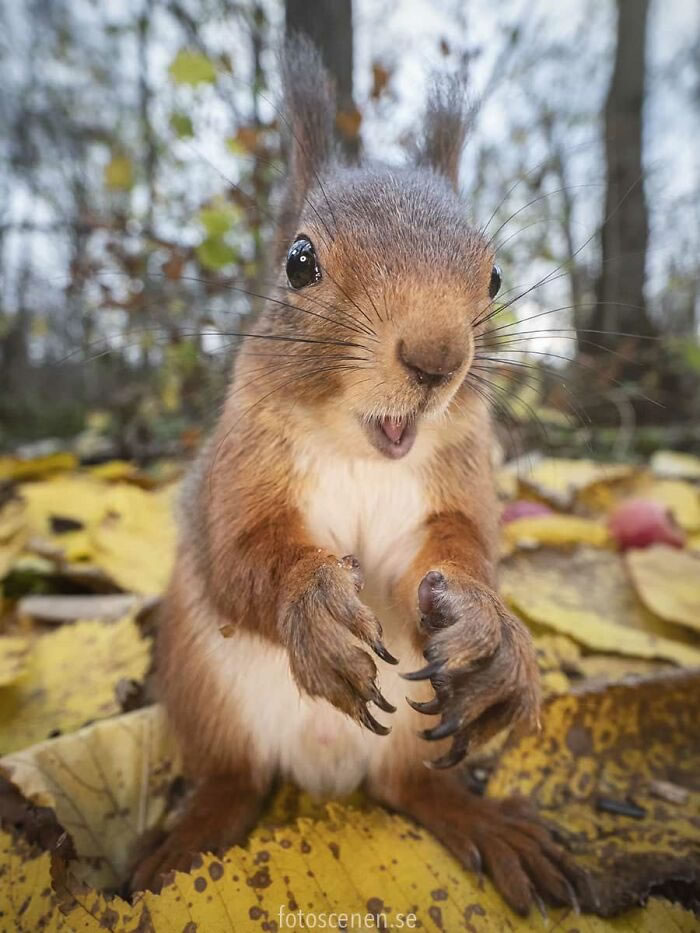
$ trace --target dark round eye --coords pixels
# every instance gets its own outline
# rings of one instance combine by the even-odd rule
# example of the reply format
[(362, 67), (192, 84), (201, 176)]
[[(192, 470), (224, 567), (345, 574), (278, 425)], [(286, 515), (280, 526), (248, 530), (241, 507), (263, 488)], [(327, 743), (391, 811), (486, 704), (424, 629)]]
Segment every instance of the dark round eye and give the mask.
[(313, 245), (307, 237), (298, 237), (292, 245), (287, 255), (286, 272), (290, 285), (295, 289), (300, 289), (310, 284), (318, 282), (321, 278), (321, 273), (317, 263), (315, 251)]
[(494, 298), (498, 293), (501, 287), (502, 279), (500, 267), (496, 265), (494, 265), (491, 272), (489, 287), (489, 297)]

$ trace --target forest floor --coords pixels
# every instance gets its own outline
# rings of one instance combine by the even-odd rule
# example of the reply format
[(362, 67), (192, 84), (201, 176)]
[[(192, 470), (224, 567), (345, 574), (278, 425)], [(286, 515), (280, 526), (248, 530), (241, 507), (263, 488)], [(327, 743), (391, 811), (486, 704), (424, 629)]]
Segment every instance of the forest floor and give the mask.
[(467, 872), (426, 832), (356, 796), (328, 806), (286, 787), (280, 789), (247, 847), (199, 858), (190, 873), (178, 873), (159, 893), (122, 897), (138, 839), (161, 824), (182, 789), (179, 757), (158, 706), (152, 703), (154, 613), (168, 577), (175, 542), (172, 507), (183, 466), (163, 460), (146, 469), (121, 461), (82, 467), (69, 452), (30, 460), (0, 458), (0, 770), (0, 875), (0, 928), (33, 930), (278, 930), (281, 910), (319, 917), (339, 913), (371, 916), (362, 929), (394, 924), (414, 913), (422, 930), (443, 930), (682, 931), (697, 930), (700, 883), (700, 458), (658, 450), (645, 465), (531, 457), (500, 468), (497, 479), (503, 504), (501, 592), (513, 610), (527, 622), (535, 639), (546, 699), (541, 733), (496, 741), (467, 762), (463, 778), (488, 796), (525, 795), (588, 871), (599, 916), (558, 908), (520, 920), (506, 907), (488, 880)]

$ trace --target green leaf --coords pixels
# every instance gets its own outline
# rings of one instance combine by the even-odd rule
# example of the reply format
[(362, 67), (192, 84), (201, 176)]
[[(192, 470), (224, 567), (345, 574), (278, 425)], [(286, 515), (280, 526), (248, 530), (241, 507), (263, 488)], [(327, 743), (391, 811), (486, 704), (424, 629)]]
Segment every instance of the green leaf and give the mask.
[(194, 85), (205, 83), (213, 83), (216, 79), (216, 69), (214, 63), (207, 57), (201, 53), (184, 50), (180, 50), (168, 68), (171, 79), (176, 83)]
[(219, 236), (208, 236), (196, 249), (196, 254), (201, 264), (206, 267), (212, 269), (219, 269), (227, 265), (236, 261), (238, 253)]
[(200, 221), (204, 227), (208, 237), (220, 237), (231, 229), (235, 219), (235, 213), (226, 205), (219, 207), (211, 207), (200, 209), (199, 216)]
[(169, 123), (172, 130), (179, 138), (189, 138), (194, 136), (194, 130), (191, 118), (186, 114), (179, 112), (173, 112), (170, 117)]

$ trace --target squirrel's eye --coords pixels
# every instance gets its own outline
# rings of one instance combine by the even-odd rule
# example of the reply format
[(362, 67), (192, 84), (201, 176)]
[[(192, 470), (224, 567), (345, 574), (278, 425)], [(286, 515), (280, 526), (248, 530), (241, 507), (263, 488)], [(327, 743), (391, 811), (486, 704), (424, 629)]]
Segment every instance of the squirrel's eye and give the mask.
[(299, 237), (292, 245), (287, 255), (286, 272), (290, 285), (295, 289), (299, 289), (310, 284), (318, 282), (321, 278), (321, 273), (317, 263), (315, 251), (313, 245), (307, 237)]
[(500, 266), (494, 265), (491, 272), (489, 287), (489, 297), (494, 298), (498, 293), (501, 287), (501, 282), (502, 280)]

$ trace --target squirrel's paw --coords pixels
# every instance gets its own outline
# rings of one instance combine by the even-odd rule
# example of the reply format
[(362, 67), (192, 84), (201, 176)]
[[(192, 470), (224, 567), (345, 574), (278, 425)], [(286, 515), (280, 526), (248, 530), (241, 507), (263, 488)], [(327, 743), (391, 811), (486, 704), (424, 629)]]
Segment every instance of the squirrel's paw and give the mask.
[(418, 595), (422, 627), (429, 637), (423, 655), (429, 663), (423, 669), (403, 676), (409, 680), (430, 680), (436, 696), (426, 703), (409, 702), (413, 708), (422, 713), (441, 716), (440, 723), (420, 734), (429, 741), (453, 737), (452, 746), (446, 754), (430, 763), (435, 768), (451, 768), (464, 758), (470, 746), (480, 744), (507, 726), (516, 723), (536, 724), (539, 705), (539, 676), (531, 638), (525, 626), (510, 613), (493, 590), (466, 575), (430, 571), (420, 582)]
[(549, 831), (539, 820), (528, 802), (518, 797), (502, 800), (480, 800), (473, 806), (451, 814), (448, 828), (442, 830), (441, 837), (466, 866), (478, 872), (486, 871), (508, 904), (518, 913), (525, 916), (534, 902), (545, 915), (544, 901), (557, 905), (565, 905), (578, 910), (580, 906), (590, 909), (592, 901), (586, 872), (578, 866), (568, 852), (554, 841)]
[(352, 555), (339, 560), (329, 555), (313, 567), (293, 598), (287, 601), (283, 611), (283, 627), (292, 673), (300, 687), (310, 696), (323, 698), (375, 733), (383, 736), (391, 730), (376, 720), (368, 708), (369, 702), (386, 713), (395, 712), (395, 707), (384, 698), (376, 684), (377, 668), (370, 655), (357, 644), (358, 640), (369, 646), (382, 660), (393, 664), (397, 663), (382, 643), (382, 629), (377, 619), (357, 596), (364, 583), (358, 561)]

